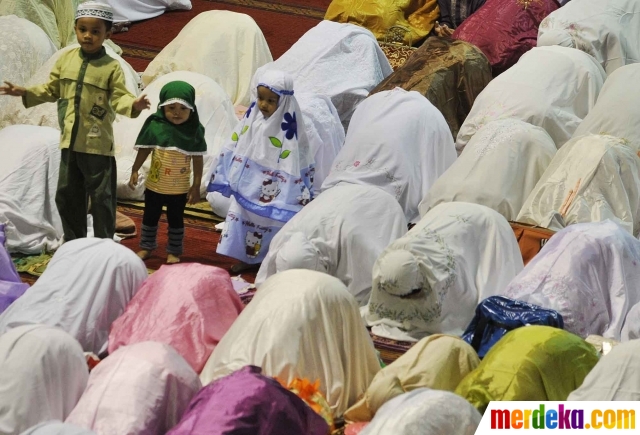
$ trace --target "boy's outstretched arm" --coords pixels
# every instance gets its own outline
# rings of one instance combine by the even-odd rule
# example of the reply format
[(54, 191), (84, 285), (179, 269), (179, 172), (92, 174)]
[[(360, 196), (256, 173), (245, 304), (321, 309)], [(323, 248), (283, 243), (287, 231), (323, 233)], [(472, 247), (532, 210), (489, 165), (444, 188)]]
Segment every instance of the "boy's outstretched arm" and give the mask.
[(188, 204), (194, 204), (200, 201), (200, 193), (201, 181), (203, 170), (203, 156), (192, 156), (193, 168), (193, 183), (189, 191), (188, 198)]
[(132, 105), (135, 110), (139, 112), (150, 108), (150, 102), (148, 98), (145, 94), (141, 94), (137, 99), (135, 99)]
[(5, 85), (1, 86), (0, 87), (0, 95), (4, 95), (17, 96), (21, 97), (25, 95), (26, 93), (26, 88), (19, 86), (13, 84), (7, 81), (4, 81)]

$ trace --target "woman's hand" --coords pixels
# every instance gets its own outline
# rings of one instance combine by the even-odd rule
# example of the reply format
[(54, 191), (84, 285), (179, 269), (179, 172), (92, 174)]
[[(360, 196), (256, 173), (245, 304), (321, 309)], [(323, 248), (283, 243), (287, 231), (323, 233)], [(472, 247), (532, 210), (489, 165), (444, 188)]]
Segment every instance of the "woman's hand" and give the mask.
[(437, 22), (436, 22), (434, 30), (437, 36), (443, 37), (447, 36), (451, 36), (454, 32), (455, 31), (447, 26), (449, 25), (445, 24), (441, 25)]

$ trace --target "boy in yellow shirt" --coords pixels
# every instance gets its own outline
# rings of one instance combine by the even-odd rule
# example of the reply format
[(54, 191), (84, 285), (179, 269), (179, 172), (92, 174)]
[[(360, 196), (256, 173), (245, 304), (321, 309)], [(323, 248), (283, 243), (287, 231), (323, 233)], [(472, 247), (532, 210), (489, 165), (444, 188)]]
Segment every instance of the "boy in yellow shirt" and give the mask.
[(116, 113), (136, 118), (142, 110), (150, 107), (149, 100), (143, 95), (137, 98), (126, 89), (124, 74), (118, 61), (107, 55), (102, 43), (112, 35), (113, 11), (109, 5), (95, 1), (89, 1), (79, 5), (76, 14), (75, 32), (80, 48), (68, 50), (59, 57), (50, 74), (49, 82), (34, 87), (26, 88), (7, 82), (5, 86), (0, 86), (0, 95), (21, 96), (26, 108), (46, 102), (57, 102), (61, 136), (61, 161), (56, 197), (56, 204), (61, 217), (65, 242), (87, 236), (87, 199), (91, 198), (91, 212), (93, 216), (95, 237), (112, 238), (115, 232), (116, 188), (117, 175), (113, 139), (113, 124)]

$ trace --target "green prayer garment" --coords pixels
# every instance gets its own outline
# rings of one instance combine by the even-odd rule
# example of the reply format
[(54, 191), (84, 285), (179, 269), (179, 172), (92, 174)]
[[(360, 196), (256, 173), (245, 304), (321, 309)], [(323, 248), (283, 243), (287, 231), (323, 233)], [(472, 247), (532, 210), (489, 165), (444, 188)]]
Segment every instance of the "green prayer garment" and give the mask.
[[(157, 111), (146, 120), (137, 139), (135, 148), (149, 148), (171, 150), (175, 150), (187, 155), (206, 155), (207, 147), (204, 134), (204, 128), (200, 123), (195, 100), (195, 89), (189, 84), (183, 81), (172, 81), (163, 86), (160, 93), (160, 101)], [(179, 103), (192, 110), (189, 119), (182, 124), (176, 125), (167, 120), (164, 114), (163, 106), (174, 103)]]

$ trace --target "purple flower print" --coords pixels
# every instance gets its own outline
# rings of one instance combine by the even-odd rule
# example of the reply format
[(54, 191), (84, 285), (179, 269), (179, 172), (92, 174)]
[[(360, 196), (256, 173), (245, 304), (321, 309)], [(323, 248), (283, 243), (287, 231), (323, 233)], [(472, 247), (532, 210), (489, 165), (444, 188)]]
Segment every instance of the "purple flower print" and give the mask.
[(291, 114), (287, 112), (284, 115), (284, 120), (281, 125), (282, 130), (286, 132), (285, 136), (289, 141), (295, 136), (297, 140), (297, 124), (295, 111)]

